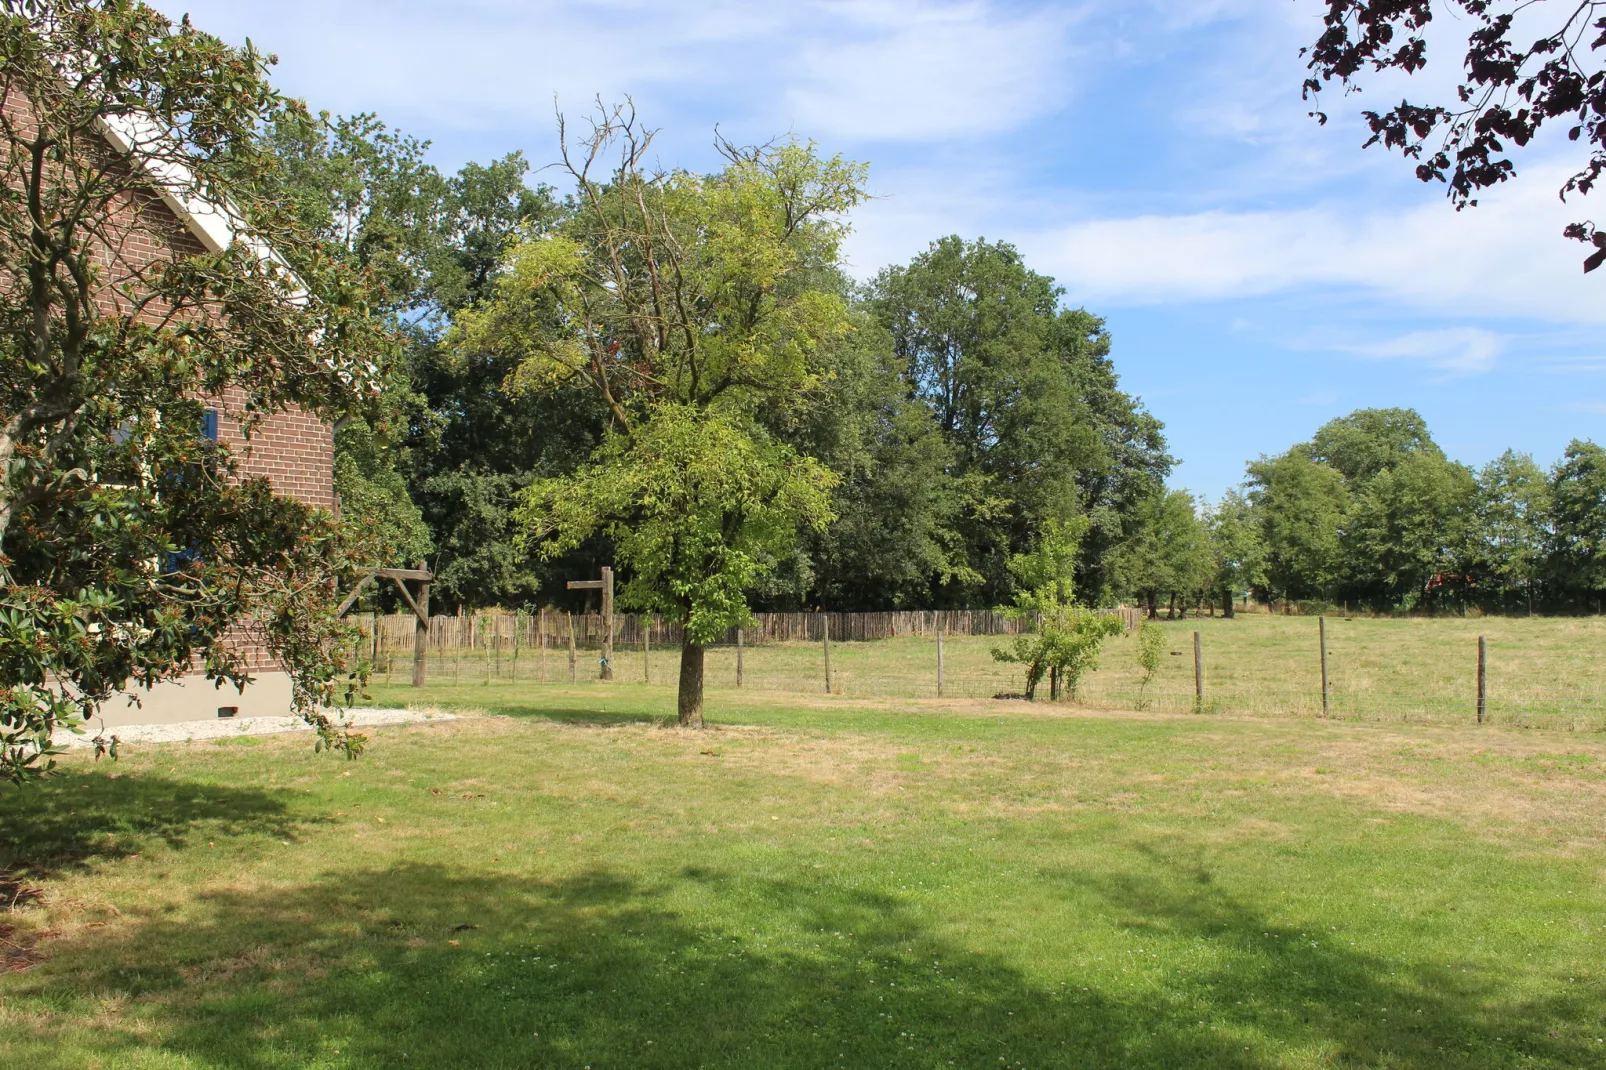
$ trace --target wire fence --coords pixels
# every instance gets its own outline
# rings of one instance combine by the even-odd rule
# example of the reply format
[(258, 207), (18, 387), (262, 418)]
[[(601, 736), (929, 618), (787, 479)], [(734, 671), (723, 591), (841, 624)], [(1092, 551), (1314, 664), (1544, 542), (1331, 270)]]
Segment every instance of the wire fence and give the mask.
[[(1438, 620), (1245, 616), (1164, 623), (1166, 648), (1157, 671), (1145, 672), (1138, 659), (1135, 610), (1122, 609), (1128, 632), (1108, 642), (1096, 670), (1084, 674), (1069, 702), (1100, 709), (1217, 712), (1359, 720), (1506, 724), (1591, 730), (1606, 729), (1606, 621), (1601, 618)], [(710, 688), (885, 698), (989, 698), (1018, 696), (1025, 689), (1022, 669), (992, 656), (1018, 630), (1015, 621), (993, 612), (764, 615), (706, 649), (705, 677)], [(605, 628), (601, 616), (551, 613), (489, 613), (433, 619), (425, 639), (425, 676), (432, 685), (579, 685), (599, 680)], [(612, 668), (616, 682), (672, 685), (678, 674), (680, 631), (672, 622), (622, 615), (615, 620)], [(405, 684), (412, 676), (416, 624), (411, 616), (358, 618), (378, 681)], [(1048, 698), (1046, 681), (1037, 698)]]

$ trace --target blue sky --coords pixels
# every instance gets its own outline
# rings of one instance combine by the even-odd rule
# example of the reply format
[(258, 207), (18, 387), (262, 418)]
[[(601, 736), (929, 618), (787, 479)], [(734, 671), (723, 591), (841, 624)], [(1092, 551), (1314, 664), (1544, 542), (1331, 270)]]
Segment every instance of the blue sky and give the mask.
[[(1307, 437), (1321, 422), (1361, 406), (1415, 406), (1452, 457), (1477, 465), (1514, 446), (1550, 463), (1572, 437), (1601, 438), (1606, 417), (1606, 272), (1581, 276), (1582, 247), (1559, 238), (1562, 226), (1594, 206), (1556, 201), (1572, 157), (1563, 143), (1547, 139), (1519, 158), (1519, 179), (1459, 215), (1394, 156), (1361, 148), (1360, 108), (1400, 99), (1405, 82), (1380, 83), (1358, 99), (1329, 94), (1325, 129), (1306, 118), (1299, 47), (1316, 36), (1317, 0), (1094, 0), (1042, 3), (977, 0), (792, 0), (786, 3), (655, 0), (421, 2), (417, 0), (160, 0), (158, 6), (237, 43), (247, 36), (279, 56), (278, 83), (320, 109), (370, 112), (433, 144), (433, 161), (446, 170), (520, 149), (539, 166), (555, 156), (554, 100), (573, 115), (595, 98), (634, 97), (668, 165), (713, 166), (713, 126), (740, 142), (791, 132), (870, 164), (875, 201), (855, 214), (850, 256), (858, 274), (908, 259), (944, 233), (1010, 241), (1067, 289), (1066, 300), (1107, 317), (1123, 382), (1165, 422), (1179, 465), (1172, 483), (1212, 496), (1241, 480), (1244, 461)], [(1411, 91), (1446, 88), (1458, 65), (1447, 47)]]

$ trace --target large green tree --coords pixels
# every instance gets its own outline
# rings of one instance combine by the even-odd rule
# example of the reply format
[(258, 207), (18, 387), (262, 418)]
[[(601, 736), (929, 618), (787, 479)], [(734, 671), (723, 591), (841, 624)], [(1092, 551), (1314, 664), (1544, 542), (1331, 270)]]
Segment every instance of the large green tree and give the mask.
[(1107, 552), (1123, 536), (1126, 519), (1161, 482), (1171, 465), (1157, 421), (1120, 389), (1109, 358), (1110, 339), (1102, 321), (1084, 310), (1060, 308), (1061, 291), (1050, 278), (1030, 270), (1011, 245), (946, 237), (906, 265), (885, 270), (870, 285), (866, 305), (891, 338), (911, 395), (928, 405), (951, 451), (950, 471), (966, 501), (959, 523), (968, 571), (954, 574), (956, 580), (980, 579), (979, 591), (954, 584), (941, 597), (998, 602), (1013, 588), (1008, 561), (1031, 548), (1046, 523), (1090, 520), (1082, 561), (1084, 588), (1095, 594), (1108, 583)]
[(1433, 451), (1412, 452), (1390, 467), (1382, 469), (1355, 489), (1344, 525), (1345, 572), (1343, 593), (1347, 598), (1369, 603), (1379, 608), (1409, 608), (1460, 604), (1467, 596), (1467, 554), (1475, 520), (1476, 482), (1471, 471)]
[(768, 427), (826, 386), (821, 356), (853, 329), (850, 309), (838, 286), (842, 215), (863, 199), (864, 168), (790, 140), (749, 150), (722, 143), (728, 166), (713, 175), (647, 169), (651, 138), (627, 108), (601, 113), (587, 137), (562, 143), (577, 206), (560, 229), (515, 244), (486, 301), (457, 317), (456, 344), (465, 351), (501, 353), (521, 361), (510, 383), (533, 396), (583, 388), (608, 411), (604, 441), (579, 471), (532, 485), (521, 512), (534, 544), (550, 557), (602, 532), (611, 535), (618, 562), (626, 571), (624, 604), (664, 611), (686, 624), (681, 660), (679, 714), (682, 724), (701, 724), (704, 647), (747, 619), (747, 594), (805, 528), (821, 529), (829, 519), (830, 469), (777, 439)]
[(1212, 584), (1220, 596), (1224, 615), (1229, 618), (1235, 615), (1234, 594), (1262, 586), (1266, 578), (1266, 549), (1264, 533), (1247, 498), (1239, 490), (1229, 490), (1211, 510), (1207, 518), (1209, 544), (1212, 561)]
[[(298, 710), (321, 729), (322, 741), (355, 751), (361, 743), (331, 720), (325, 707), (357, 683), (342, 661), (348, 634), (332, 613), (337, 583), (349, 573), (334, 518), (274, 493), (265, 480), (237, 478), (229, 449), (202, 441), (203, 399), (234, 387), (245, 395), (247, 432), (265, 416), (295, 404), (330, 419), (371, 414), (393, 343), (370, 303), (374, 282), (323, 248), (320, 237), (268, 196), (278, 162), (259, 135), (299, 110), (267, 81), (268, 58), (248, 47), (239, 50), (139, 3), (36, 0), (0, 6), (0, 412), (0, 775), (19, 781), (49, 765), (53, 729), (89, 718), (119, 690), (185, 675), (197, 659), (211, 679), (244, 683), (248, 669), (228, 637), (245, 626), (288, 668)], [(234, 237), (218, 252), (189, 252), (161, 198), (218, 209), (212, 220)]]
[(1529, 454), (1508, 450), (1478, 471), (1475, 543), (1472, 555), (1482, 598), (1501, 606), (1524, 605), (1532, 615), (1544, 571), (1550, 535), (1550, 488), (1545, 473)]
[(1561, 460), (1552, 469), (1549, 482), (1551, 541), (1549, 571), (1559, 594), (1577, 608), (1599, 610), (1606, 591), (1606, 450), (1591, 441), (1574, 440), (1568, 445)]
[(1248, 497), (1263, 528), (1265, 541), (1265, 572), (1269, 601), (1279, 594), (1286, 598), (1332, 598), (1342, 577), (1344, 560), (1340, 531), (1349, 506), (1349, 493), (1340, 471), (1311, 457), (1307, 449), (1296, 448), (1275, 457), (1262, 459), (1248, 465)]
[(1205, 591), (1212, 581), (1212, 562), (1208, 528), (1199, 515), (1196, 499), (1185, 490), (1171, 490), (1152, 494), (1141, 501), (1129, 524), (1130, 534), (1117, 553), (1114, 567), (1123, 593), (1133, 593), (1146, 608), (1150, 619), (1157, 618), (1159, 599), (1167, 598), (1169, 615), (1175, 616), (1180, 603), (1184, 616), (1189, 598)]

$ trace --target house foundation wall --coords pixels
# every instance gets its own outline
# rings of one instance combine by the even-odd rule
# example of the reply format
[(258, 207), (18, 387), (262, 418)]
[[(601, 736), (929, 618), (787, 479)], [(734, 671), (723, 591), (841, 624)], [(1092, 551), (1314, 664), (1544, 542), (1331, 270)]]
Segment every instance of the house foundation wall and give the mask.
[[(94, 730), (103, 722), (107, 729), (134, 724), (168, 724), (218, 719), (219, 708), (236, 707), (236, 718), (292, 715), (292, 687), (288, 673), (271, 671), (254, 674), (252, 683), (241, 691), (225, 681), (220, 687), (197, 673), (181, 680), (162, 682), (151, 688), (136, 688), (114, 697), (102, 706), (97, 717), (86, 726)], [(139, 698), (138, 706), (128, 701), (129, 695)]]

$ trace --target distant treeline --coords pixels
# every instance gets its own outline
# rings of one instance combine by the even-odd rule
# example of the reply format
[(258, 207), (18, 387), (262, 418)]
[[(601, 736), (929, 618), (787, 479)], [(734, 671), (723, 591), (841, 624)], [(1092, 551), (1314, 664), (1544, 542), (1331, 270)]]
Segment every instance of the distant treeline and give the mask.
[(1448, 459), (1432, 439), (1422, 417), (1410, 409), (1368, 409), (1328, 422), (1307, 442), (1248, 464), (1246, 484), (1207, 508), (1181, 490), (1144, 505), (1138, 536), (1120, 550), (1119, 572), (1125, 585), (1154, 611), (1209, 602), (1230, 607), (1233, 595), (1250, 590), (1260, 600), (1316, 601), (1382, 611), (1453, 611), (1471, 607), (1497, 612), (1598, 612), (1606, 592), (1606, 449), (1576, 439), (1547, 471), (1526, 454), (1509, 451), (1478, 470)]

